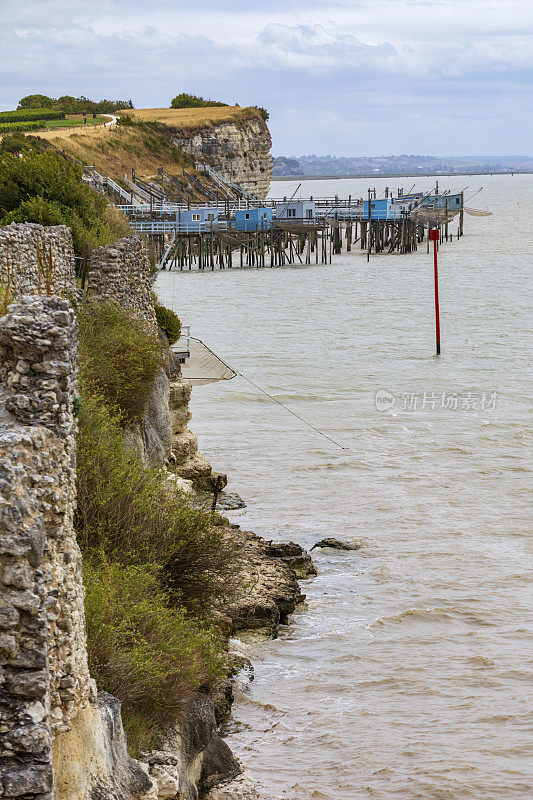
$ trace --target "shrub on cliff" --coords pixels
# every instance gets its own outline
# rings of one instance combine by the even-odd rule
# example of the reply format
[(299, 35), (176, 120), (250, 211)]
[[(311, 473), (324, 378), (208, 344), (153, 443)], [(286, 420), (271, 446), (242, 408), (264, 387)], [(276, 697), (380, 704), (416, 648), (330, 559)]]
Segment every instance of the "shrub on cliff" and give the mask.
[(156, 333), (148, 328), (143, 322), (113, 302), (101, 303), (86, 303), (79, 309), (78, 316), (80, 327), (80, 382), (82, 394), (100, 396), (108, 406), (119, 409), (126, 424), (140, 420), (157, 372), (163, 362), (163, 349)]
[(259, 112), (263, 120), (266, 122), (269, 120), (270, 115), (268, 111), (263, 107), (255, 106)]
[(181, 322), (178, 316), (170, 309), (159, 304), (155, 304), (155, 310), (158, 326), (163, 330), (169, 341), (169, 344), (171, 345), (179, 340), (181, 333)]
[(219, 638), (205, 626), (188, 617), (184, 609), (170, 606), (168, 597), (158, 583), (156, 576), (143, 566), (111, 563), (104, 558), (84, 558), (85, 602), (89, 668), (99, 687), (120, 698), (122, 716), (130, 750), (134, 754), (153, 745), (154, 734), (175, 724), (184, 704), (192, 692), (199, 689), (208, 690), (222, 676), (224, 660)]
[(0, 159), (0, 226), (13, 222), (34, 222), (46, 225), (65, 224), (72, 228), (75, 248), (78, 253), (84, 253), (86, 248), (112, 241), (118, 232), (116, 220), (106, 218), (107, 200), (82, 183), (82, 169), (57, 153), (25, 151), (22, 159), (9, 152), (2, 152)]
[(136, 452), (126, 445), (120, 419), (98, 399), (84, 394), (79, 416), (76, 527), (80, 544), (85, 553), (104, 552), (108, 558), (125, 565), (143, 564), (156, 571), (163, 586), (170, 592), (173, 599), (196, 615), (209, 614), (212, 609), (233, 593), (236, 581), (237, 560), (232, 542), (223, 536), (219, 528), (214, 527), (209, 512), (193, 507), (187, 497), (177, 490), (160, 470), (143, 466)]

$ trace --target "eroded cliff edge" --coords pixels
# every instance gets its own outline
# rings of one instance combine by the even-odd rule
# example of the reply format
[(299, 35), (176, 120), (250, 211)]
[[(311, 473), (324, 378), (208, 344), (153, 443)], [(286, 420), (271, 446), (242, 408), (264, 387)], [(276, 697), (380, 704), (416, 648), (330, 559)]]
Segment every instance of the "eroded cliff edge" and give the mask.
[[(4, 798), (31, 800), (171, 800), (254, 798), (254, 785), (217, 732), (216, 716), (229, 705), (229, 685), (215, 698), (199, 692), (191, 700), (179, 725), (162, 739), (161, 748), (134, 761), (127, 753), (118, 700), (98, 690), (88, 671), (80, 552), (72, 525), (75, 502), (75, 466), (77, 375), (77, 322), (69, 301), (56, 295), (74, 292), (73, 247), (68, 228), (33, 225), (12, 225), (0, 230), (0, 280), (5, 280), (8, 268), (16, 300), (0, 320), (0, 641), (3, 727), (0, 731), (1, 786)], [(219, 517), (216, 521), (237, 544), (249, 591), (229, 606), (221, 623), (228, 634), (249, 628), (274, 636), (278, 625), (304, 599), (296, 579), (314, 573), (310, 560), (297, 545), (266, 542)], [(171, 477), (210, 479), (211, 467), (199, 453), (195, 437), (188, 430), (190, 385), (181, 380), (170, 360), (158, 375), (139, 430), (131, 432), (132, 442), (148, 462), (172, 465)], [(93, 299), (112, 297), (153, 323), (149, 259), (140, 237), (130, 237), (94, 254), (90, 283)], [(46, 244), (54, 266), (46, 277), (51, 296), (44, 296), (36, 249)]]
[(188, 154), (205, 161), (251, 195), (262, 199), (267, 196), (272, 175), (273, 161), (270, 151), (272, 142), (269, 130), (259, 112), (253, 113), (253, 109), (246, 109), (250, 114), (219, 122), (215, 121), (203, 127), (175, 129), (171, 132), (174, 144)]

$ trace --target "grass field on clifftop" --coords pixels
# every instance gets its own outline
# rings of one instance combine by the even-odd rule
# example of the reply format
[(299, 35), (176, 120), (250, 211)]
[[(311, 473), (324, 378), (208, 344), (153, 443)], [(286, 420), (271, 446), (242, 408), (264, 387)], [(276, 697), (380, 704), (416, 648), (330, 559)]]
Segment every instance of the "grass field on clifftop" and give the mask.
[(208, 107), (175, 109), (167, 108), (141, 109), (126, 109), (126, 112), (136, 120), (145, 121), (157, 121), (178, 128), (195, 128), (218, 123), (234, 119), (239, 120), (251, 118), (255, 116), (260, 117), (260, 113), (254, 108), (242, 108), (238, 106), (231, 106), (217, 107)]

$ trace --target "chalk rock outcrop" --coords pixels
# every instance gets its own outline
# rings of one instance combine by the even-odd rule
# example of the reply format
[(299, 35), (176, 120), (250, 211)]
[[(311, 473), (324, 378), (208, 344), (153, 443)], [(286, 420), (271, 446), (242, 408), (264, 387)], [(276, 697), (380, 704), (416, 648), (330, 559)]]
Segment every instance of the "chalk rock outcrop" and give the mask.
[(250, 110), (250, 115), (226, 121), (214, 122), (207, 126), (195, 130), (186, 129), (173, 131), (173, 142), (191, 156), (207, 161), (214, 168), (253, 196), (264, 199), (268, 194), (272, 174), (271, 137), (268, 128), (259, 113)]
[(191, 418), (191, 413), (189, 409), (189, 403), (191, 396), (192, 386), (191, 382), (181, 378), (177, 378), (170, 384), (169, 405), (172, 429), (171, 461), (175, 470), (180, 477), (194, 480), (210, 476), (212, 472), (211, 466), (205, 457), (198, 451), (198, 439), (188, 428), (188, 424)]

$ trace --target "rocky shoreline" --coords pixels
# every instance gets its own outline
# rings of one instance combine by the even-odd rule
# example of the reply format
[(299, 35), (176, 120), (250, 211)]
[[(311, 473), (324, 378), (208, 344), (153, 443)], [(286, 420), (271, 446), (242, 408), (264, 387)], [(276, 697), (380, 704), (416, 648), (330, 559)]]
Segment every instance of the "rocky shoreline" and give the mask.
[[(219, 725), (230, 713), (233, 700), (232, 677), (244, 668), (254, 671), (251, 663), (230, 650), (230, 664), (228, 677), (212, 696), (198, 693), (192, 698), (183, 715), (183, 722), (162, 745), (160, 750), (153, 751), (140, 761), (140, 765), (158, 787), (142, 796), (147, 800), (165, 800), (178, 797), (182, 800), (257, 800), (258, 794), (256, 784), (241, 761), (235, 756), (218, 732)], [(234, 599), (221, 622), (229, 642), (230, 637), (246, 640), (277, 637), (279, 625), (286, 623), (289, 615), (306, 602), (298, 581), (315, 576), (317, 571), (309, 554), (296, 543), (288, 541), (273, 542), (265, 540), (253, 532), (245, 531), (227, 519), (219, 517), (225, 535), (230, 536), (240, 552), (243, 578), (247, 587), (246, 595)]]

